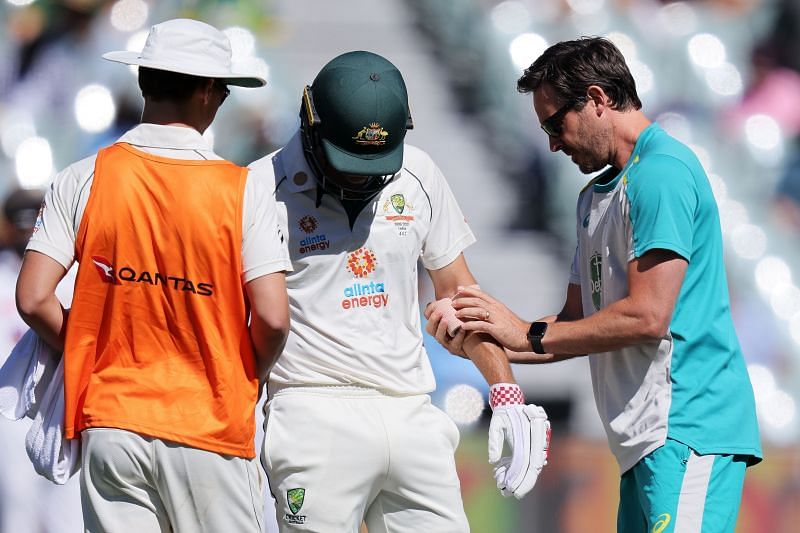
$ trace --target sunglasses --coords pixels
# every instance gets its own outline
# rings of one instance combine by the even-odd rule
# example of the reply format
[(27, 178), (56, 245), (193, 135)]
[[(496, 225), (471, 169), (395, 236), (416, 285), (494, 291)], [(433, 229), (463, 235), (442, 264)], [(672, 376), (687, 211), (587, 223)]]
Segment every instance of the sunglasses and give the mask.
[(563, 130), (563, 119), (568, 112), (574, 108), (577, 102), (571, 101), (560, 108), (554, 113), (544, 120), (540, 125), (542, 129), (549, 137), (556, 138), (560, 136)]

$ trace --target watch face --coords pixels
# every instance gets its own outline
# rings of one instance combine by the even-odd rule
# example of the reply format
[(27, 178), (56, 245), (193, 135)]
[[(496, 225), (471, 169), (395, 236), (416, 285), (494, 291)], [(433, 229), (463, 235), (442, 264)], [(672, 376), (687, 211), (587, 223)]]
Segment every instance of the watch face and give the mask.
[(534, 322), (531, 326), (528, 333), (528, 337), (542, 337), (545, 333), (549, 324), (545, 322)]

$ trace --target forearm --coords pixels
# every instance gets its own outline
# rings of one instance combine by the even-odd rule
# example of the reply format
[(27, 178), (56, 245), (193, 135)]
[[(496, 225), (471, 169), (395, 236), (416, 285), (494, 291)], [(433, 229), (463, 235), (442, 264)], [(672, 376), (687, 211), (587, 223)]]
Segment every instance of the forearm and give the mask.
[(56, 296), (53, 294), (32, 306), (18, 305), (18, 310), (24, 322), (45, 342), (56, 350), (63, 351), (67, 319), (69, 311), (63, 307)]
[(251, 323), (250, 333), (257, 362), (259, 381), (265, 383), (271, 370), (284, 348), (287, 337), (287, 332), (283, 330), (270, 328), (259, 321), (255, 320)]
[(648, 314), (646, 306), (640, 305), (629, 298), (625, 298), (588, 317), (574, 321), (564, 321), (558, 320), (550, 325), (542, 341), (543, 347), (549, 352), (574, 356), (590, 353), (601, 353), (620, 349), (629, 346), (659, 339), (666, 333), (659, 324), (658, 320)]
[[(530, 351), (521, 351), (519, 352), (506, 349), (505, 351), (508, 359), (511, 363), (524, 364), (541, 364), (558, 362), (581, 356), (586, 354), (566, 354), (562, 353), (558, 354), (550, 353), (541, 354)], [(552, 315), (541, 318), (537, 321), (549, 323), (548, 332), (554, 323), (561, 321), (562, 322), (571, 320), (562, 310), (562, 314), (556, 315)]]
[(466, 354), (479, 370), (489, 385), (497, 383), (516, 383), (509, 361), (502, 347), (489, 335), (478, 333), (468, 334), (464, 342), (464, 350)]

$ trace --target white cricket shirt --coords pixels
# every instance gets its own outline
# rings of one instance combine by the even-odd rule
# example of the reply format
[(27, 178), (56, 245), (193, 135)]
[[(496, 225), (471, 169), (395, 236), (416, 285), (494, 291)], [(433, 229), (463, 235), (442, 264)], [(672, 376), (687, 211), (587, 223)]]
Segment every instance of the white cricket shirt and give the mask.
[(429, 392), (435, 388), (435, 381), (423, 342), (420, 323), (417, 269), (418, 259), (429, 270), (441, 269), (455, 260), (475, 239), (441, 172), (425, 152), (412, 146), (405, 145), (403, 168), (378, 196), (360, 212), (351, 231), (346, 213), (339, 200), (327, 194), (323, 195), (320, 207), (316, 207), (317, 184), (302, 151), (302, 143), (298, 132), (283, 149), (253, 163), (251, 167), (259, 176), (273, 174), (277, 201), (285, 206), (283, 223), (294, 271), (287, 276), (291, 318), (291, 330), (284, 352), (275, 365), (269, 380), (280, 385), (356, 385), (370, 387), (394, 394), (417, 394)]
[[(27, 248), (44, 254), (59, 262), (68, 270), (73, 263), (75, 256), (75, 239), (92, 186), (96, 154), (68, 166), (57, 175), (46, 194), (42, 209)], [(252, 170), (248, 175), (245, 187), (243, 207), (243, 240), (242, 244), (243, 280), (247, 282), (267, 274), (291, 269), (285, 242), (277, 226), (276, 206), (272, 193), (272, 186), (263, 179), (254, 179)], [(220, 156), (214, 153), (200, 133), (192, 128), (151, 124), (140, 124), (123, 135), (117, 142), (127, 143), (142, 151), (164, 157), (182, 160), (222, 160)]]

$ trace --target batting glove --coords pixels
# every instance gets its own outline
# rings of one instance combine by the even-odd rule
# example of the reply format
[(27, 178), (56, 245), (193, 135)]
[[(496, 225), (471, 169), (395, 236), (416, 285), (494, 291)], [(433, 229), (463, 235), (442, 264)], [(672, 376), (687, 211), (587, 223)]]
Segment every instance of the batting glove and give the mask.
[[(489, 431), (489, 461), (494, 467), (494, 475), (497, 485), (503, 496), (512, 496), (521, 500), (533, 487), (543, 467), (547, 464), (550, 436), (550, 424), (543, 408), (532, 404), (525, 406), (522, 392), (516, 384), (494, 384), (490, 390), (490, 400), (493, 410)], [(502, 456), (504, 442), (508, 442), (511, 452), (511, 456)]]

